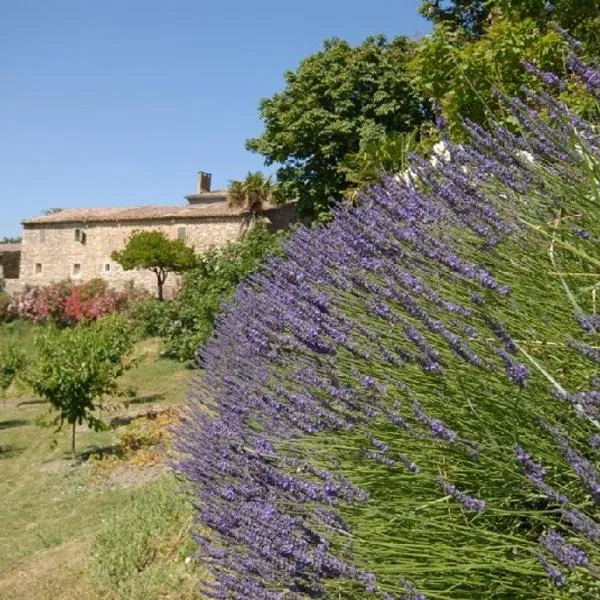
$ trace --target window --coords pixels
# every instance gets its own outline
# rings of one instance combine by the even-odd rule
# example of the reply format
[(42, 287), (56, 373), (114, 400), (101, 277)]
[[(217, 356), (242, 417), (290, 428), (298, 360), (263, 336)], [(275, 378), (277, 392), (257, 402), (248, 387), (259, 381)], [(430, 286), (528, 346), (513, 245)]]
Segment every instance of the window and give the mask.
[(181, 240), (185, 240), (186, 235), (186, 231), (185, 227), (179, 227), (177, 231), (177, 238)]
[(86, 244), (86, 240), (87, 238), (86, 234), (83, 230), (79, 229), (75, 229), (74, 232), (74, 239), (75, 241), (84, 245)]
[(81, 264), (77, 263), (76, 262), (73, 266), (73, 276), (77, 276), (81, 275)]
[(40, 263), (36, 263), (35, 266), (35, 274), (41, 274), (42, 272), (42, 264)]
[(40, 243), (44, 243), (46, 240), (46, 231), (45, 229), (41, 229), (39, 232), (39, 239)]
[(110, 272), (111, 270), (111, 264), (109, 263), (105, 263), (104, 266), (104, 272)]

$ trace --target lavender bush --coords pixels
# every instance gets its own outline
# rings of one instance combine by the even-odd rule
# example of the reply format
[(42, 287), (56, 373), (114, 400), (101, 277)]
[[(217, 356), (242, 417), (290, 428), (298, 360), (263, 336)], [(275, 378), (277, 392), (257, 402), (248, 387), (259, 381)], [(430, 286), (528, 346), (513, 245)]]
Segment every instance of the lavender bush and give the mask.
[[(228, 599), (378, 598), (388, 600), (491, 598), (596, 598), (600, 596), (600, 414), (600, 384), (596, 293), (599, 282), (600, 135), (594, 124), (579, 119), (549, 93), (529, 93), (529, 102), (507, 101), (516, 126), (510, 131), (497, 127), (490, 133), (468, 122), (470, 146), (446, 143), (446, 153), (432, 163), (415, 158), (408, 177), (390, 176), (362, 197), (361, 207), (341, 209), (328, 227), (299, 230), (286, 246), (284, 259), (274, 259), (241, 286), (199, 356), (205, 374), (196, 380), (176, 443), (181, 454), (177, 469), (196, 484), (198, 548), (213, 577), (202, 585), (206, 597)], [(598, 72), (573, 60), (574, 82), (597, 92)]]

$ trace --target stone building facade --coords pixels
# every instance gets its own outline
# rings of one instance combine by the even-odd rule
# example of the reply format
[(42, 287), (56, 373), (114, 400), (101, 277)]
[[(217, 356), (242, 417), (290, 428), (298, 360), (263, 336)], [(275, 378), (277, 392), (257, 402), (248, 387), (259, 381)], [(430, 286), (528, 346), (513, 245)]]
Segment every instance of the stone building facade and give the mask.
[[(248, 217), (241, 208), (232, 208), (227, 201), (227, 190), (210, 191), (210, 175), (199, 172), (197, 193), (186, 196), (186, 205), (62, 210), (55, 213), (23, 221), (19, 277), (19, 285), (45, 285), (65, 279), (82, 282), (96, 278), (102, 278), (115, 288), (121, 288), (130, 281), (156, 292), (156, 277), (149, 271), (124, 271), (120, 265), (111, 259), (112, 251), (123, 249), (134, 230), (161, 230), (171, 239), (182, 239), (199, 253), (237, 239), (248, 226)], [(264, 220), (268, 227), (275, 229), (287, 226), (295, 217), (294, 205), (265, 206)], [(165, 282), (165, 295), (172, 295), (179, 284), (179, 278), (171, 273)]]

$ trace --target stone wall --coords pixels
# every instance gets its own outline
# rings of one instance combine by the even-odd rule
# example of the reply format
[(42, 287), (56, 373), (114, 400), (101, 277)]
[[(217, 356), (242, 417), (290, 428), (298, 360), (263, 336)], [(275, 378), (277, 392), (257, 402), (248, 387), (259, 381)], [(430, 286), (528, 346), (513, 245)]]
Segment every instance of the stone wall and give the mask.
[[(149, 271), (125, 271), (110, 258), (112, 252), (124, 247), (132, 232), (136, 230), (160, 230), (173, 239), (181, 237), (198, 252), (223, 245), (229, 241), (237, 239), (241, 231), (242, 217), (232, 216), (175, 221), (159, 221), (155, 220), (117, 223), (93, 223), (83, 224), (65, 223), (43, 224), (26, 224), (23, 230), (22, 251), (20, 271), (20, 285), (44, 285), (69, 278), (75, 281), (85, 281), (96, 278), (103, 278), (114, 287), (120, 288), (132, 281), (156, 293), (156, 276)], [(170, 274), (165, 284), (165, 295), (172, 295), (178, 287), (179, 279), (176, 275)], [(76, 240), (81, 238), (85, 233), (85, 243)]]

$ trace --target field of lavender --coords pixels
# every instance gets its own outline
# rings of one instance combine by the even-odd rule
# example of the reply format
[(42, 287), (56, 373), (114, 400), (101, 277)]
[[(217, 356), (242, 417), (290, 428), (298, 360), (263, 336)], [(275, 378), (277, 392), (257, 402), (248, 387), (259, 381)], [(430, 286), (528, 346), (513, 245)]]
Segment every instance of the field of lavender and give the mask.
[[(285, 258), (273, 259), (239, 288), (211, 341), (200, 351), (206, 376), (197, 382), (177, 440), (182, 456), (177, 469), (196, 484), (199, 550), (213, 576), (203, 585), (207, 597), (262, 600), (315, 598), (460, 599), (600, 598), (600, 396), (597, 291), (600, 280), (600, 137), (594, 119), (582, 120), (557, 100), (549, 93), (529, 93), (527, 102), (504, 100), (515, 124), (513, 131), (498, 127), (489, 132), (469, 124), (470, 144), (446, 143), (434, 162), (416, 159), (405, 177), (390, 177), (364, 195), (360, 208), (341, 209), (327, 227), (300, 230), (285, 246)], [(571, 70), (600, 99), (600, 75), (571, 56)], [(548, 87), (564, 85), (550, 74), (539, 74)]]

